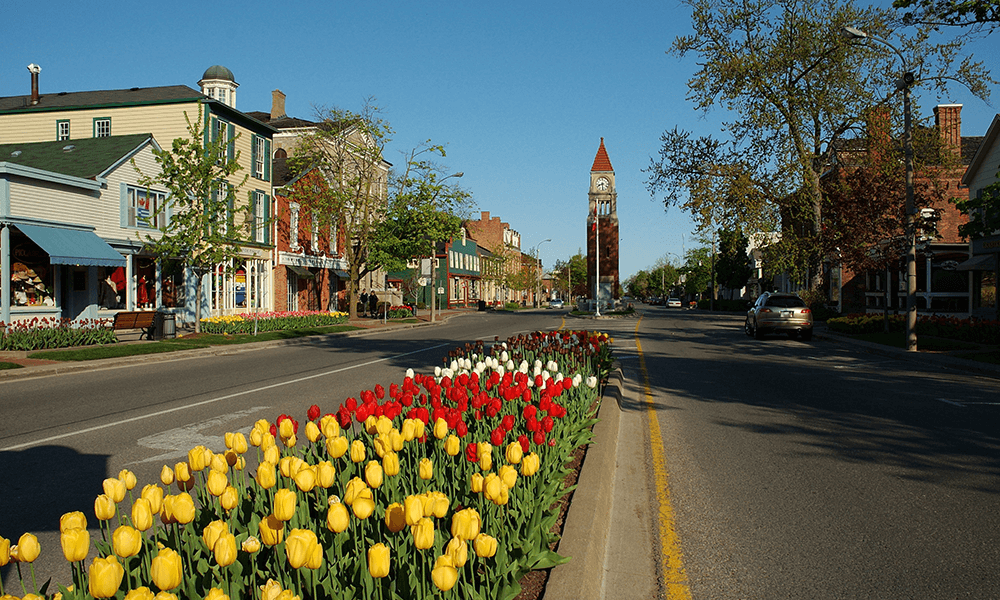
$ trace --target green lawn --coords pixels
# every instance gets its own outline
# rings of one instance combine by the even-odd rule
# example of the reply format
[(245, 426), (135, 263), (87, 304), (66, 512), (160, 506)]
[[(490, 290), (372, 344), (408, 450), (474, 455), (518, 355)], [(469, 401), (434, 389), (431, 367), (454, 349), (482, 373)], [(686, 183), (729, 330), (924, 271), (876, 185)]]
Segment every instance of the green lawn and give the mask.
[[(962, 341), (931, 337), (926, 336), (922, 337), (918, 336), (918, 351), (947, 352), (959, 358), (994, 364), (1000, 364), (1000, 348), (993, 346), (983, 346)], [(851, 336), (857, 339), (899, 348), (906, 348), (905, 332), (858, 334)]]
[(0, 370), (13, 369), (21, 368), (23, 366), (15, 363), (5, 362), (0, 362)]
[(235, 345), (255, 342), (290, 339), (363, 329), (352, 325), (335, 325), (329, 326), (267, 332), (256, 335), (244, 334), (229, 335), (219, 334), (196, 334), (174, 339), (154, 342), (132, 344), (110, 345), (63, 350), (49, 350), (30, 353), (29, 358), (63, 361), (82, 361), (161, 353), (202, 348), (213, 346)]

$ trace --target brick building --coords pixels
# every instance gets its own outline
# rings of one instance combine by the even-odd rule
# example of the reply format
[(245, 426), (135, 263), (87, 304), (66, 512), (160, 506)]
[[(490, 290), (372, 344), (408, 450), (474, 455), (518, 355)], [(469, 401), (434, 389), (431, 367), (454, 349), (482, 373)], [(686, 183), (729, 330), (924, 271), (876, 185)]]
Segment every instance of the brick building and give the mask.
[(523, 300), (519, 290), (514, 290), (505, 283), (506, 276), (521, 268), (521, 238), (518, 232), (510, 228), (509, 224), (501, 221), (500, 217), (491, 217), (490, 211), (482, 211), (480, 219), (465, 221), (464, 226), (469, 237), (481, 247), (487, 249), (490, 256), (482, 257), (480, 288), (480, 297), (492, 304)]
[[(600, 280), (600, 288), (597, 294), (599, 302), (604, 306), (619, 297), (619, 221), (617, 215), (617, 195), (615, 183), (615, 174), (604, 144), (603, 136), (590, 173), (589, 205), (587, 221), (587, 266), (588, 290), (594, 295), (598, 276)], [(598, 271), (598, 256), (600, 262)]]

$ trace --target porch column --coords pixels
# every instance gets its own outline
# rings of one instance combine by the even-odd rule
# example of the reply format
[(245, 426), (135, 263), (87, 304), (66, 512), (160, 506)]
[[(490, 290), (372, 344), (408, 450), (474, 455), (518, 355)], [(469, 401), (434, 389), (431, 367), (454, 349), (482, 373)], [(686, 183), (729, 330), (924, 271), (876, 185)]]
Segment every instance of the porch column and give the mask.
[(4, 224), (0, 226), (0, 280), (0, 319), (4, 324), (9, 325), (10, 321), (11, 310), (10, 306), (11, 300), (11, 274), (10, 239), (10, 225)]

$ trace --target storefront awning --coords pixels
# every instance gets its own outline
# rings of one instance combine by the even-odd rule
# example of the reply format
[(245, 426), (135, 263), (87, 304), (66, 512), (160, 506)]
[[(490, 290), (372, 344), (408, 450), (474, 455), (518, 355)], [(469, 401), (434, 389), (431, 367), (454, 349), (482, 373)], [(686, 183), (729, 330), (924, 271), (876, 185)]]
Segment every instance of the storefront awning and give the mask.
[(976, 255), (969, 259), (959, 264), (956, 268), (958, 270), (974, 270), (978, 271), (980, 270), (991, 271), (995, 269), (996, 254), (983, 254), (981, 255)]
[(51, 264), (93, 266), (126, 267), (126, 259), (92, 231), (39, 225), (16, 224), (16, 227), (49, 255)]
[(290, 265), (286, 265), (286, 268), (294, 273), (301, 279), (311, 279), (315, 278), (315, 274), (311, 272), (306, 268)]
[(350, 278), (350, 274), (348, 272), (340, 270), (335, 270), (334, 273), (338, 278), (343, 279), (348, 279)]

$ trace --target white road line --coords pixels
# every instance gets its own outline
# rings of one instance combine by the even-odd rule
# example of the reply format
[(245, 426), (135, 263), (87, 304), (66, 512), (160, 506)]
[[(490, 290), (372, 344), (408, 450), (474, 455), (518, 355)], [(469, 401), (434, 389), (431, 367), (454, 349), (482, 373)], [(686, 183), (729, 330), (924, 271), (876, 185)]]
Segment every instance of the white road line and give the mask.
[(0, 452), (13, 451), (54, 441), (122, 425), (222, 401), (245, 395), (252, 394), (338, 373), (424, 352), (453, 344), (445, 343), (402, 354), (386, 357), (355, 365), (332, 370), (266, 386), (225, 395), (195, 403), (142, 415), (49, 437), (4, 448), (0, 448)]
[(939, 401), (945, 403), (955, 406), (960, 407), (965, 407), (965, 404), (960, 403), (949, 400), (942, 398), (938, 398)]

